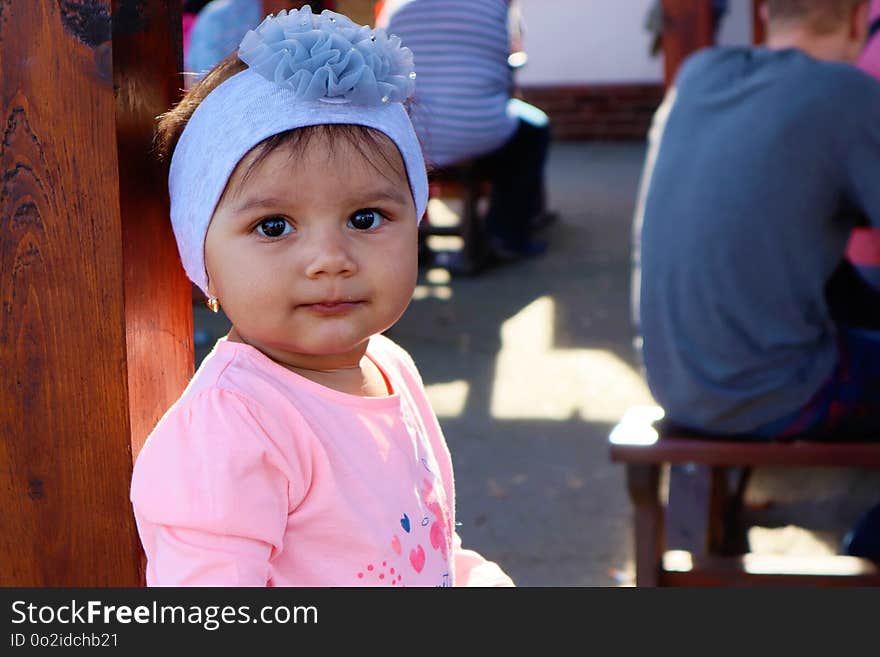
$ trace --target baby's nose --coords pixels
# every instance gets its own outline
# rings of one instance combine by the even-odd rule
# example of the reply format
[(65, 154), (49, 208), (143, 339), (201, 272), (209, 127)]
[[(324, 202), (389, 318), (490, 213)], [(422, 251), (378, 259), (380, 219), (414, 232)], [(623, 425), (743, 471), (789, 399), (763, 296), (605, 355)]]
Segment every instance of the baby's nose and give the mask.
[(309, 258), (306, 271), (307, 275), (311, 278), (327, 275), (349, 275), (355, 271), (355, 264), (350, 252), (350, 246), (341, 234), (331, 231), (324, 231), (315, 235), (309, 246)]

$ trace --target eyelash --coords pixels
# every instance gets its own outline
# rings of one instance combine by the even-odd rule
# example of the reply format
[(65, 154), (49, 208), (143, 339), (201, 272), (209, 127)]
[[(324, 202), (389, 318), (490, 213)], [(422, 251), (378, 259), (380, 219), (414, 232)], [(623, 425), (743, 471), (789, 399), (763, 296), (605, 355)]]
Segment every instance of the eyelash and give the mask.
[[(261, 238), (274, 241), (282, 238), (293, 232), (293, 226), (288, 218), (278, 215), (274, 215), (263, 218), (256, 224), (252, 230), (258, 234)], [(390, 221), (386, 213), (376, 208), (364, 208), (356, 211), (350, 215), (347, 221), (348, 226), (359, 232), (368, 232), (376, 229), (386, 222)], [(358, 215), (371, 213), (380, 219), (379, 226), (372, 226), (368, 228), (359, 229), (352, 225), (352, 219)], [(285, 231), (281, 235), (273, 236), (267, 235), (261, 230), (264, 224), (271, 221), (280, 221), (285, 222)]]
[[(253, 231), (257, 233), (259, 237), (269, 240), (277, 240), (289, 234), (294, 230), (289, 219), (279, 215), (274, 215), (263, 218), (254, 226)], [(285, 222), (285, 231), (282, 235), (274, 236), (267, 235), (262, 232), (261, 229), (264, 224), (270, 221), (277, 221), (279, 220)]]
[(360, 214), (372, 213), (381, 220), (379, 226), (363, 229), (359, 229), (351, 226), (360, 232), (364, 232), (374, 230), (389, 220), (386, 214), (380, 210), (375, 208), (364, 208), (356, 211), (349, 217), (347, 225), (351, 225), (354, 217)]

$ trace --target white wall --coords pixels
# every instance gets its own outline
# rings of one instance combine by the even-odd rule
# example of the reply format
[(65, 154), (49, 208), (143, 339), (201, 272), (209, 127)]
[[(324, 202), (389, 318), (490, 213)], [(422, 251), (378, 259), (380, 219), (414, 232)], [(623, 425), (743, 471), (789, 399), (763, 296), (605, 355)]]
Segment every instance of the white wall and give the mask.
[[(525, 48), (529, 56), (528, 64), (517, 74), (520, 85), (584, 84), (661, 82), (663, 74), (662, 57), (650, 57), (649, 50), (651, 38), (644, 25), (652, 0), (519, 0), (525, 25)], [(751, 37), (750, 0), (730, 0), (731, 8), (722, 26), (719, 42), (725, 44), (748, 43)]]
[(750, 0), (729, 0), (729, 9), (722, 23), (718, 39), (719, 45), (750, 45), (752, 40), (752, 28), (751, 5)]

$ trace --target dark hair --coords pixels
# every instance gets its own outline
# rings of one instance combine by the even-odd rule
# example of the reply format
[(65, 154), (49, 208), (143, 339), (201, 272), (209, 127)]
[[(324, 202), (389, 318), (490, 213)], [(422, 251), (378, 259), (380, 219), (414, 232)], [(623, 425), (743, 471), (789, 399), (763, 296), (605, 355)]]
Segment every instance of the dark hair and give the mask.
[(246, 68), (246, 64), (237, 58), (237, 53), (233, 53), (220, 62), (192, 87), (172, 109), (159, 116), (154, 146), (156, 152), (161, 160), (170, 161), (172, 154), (187, 123), (198, 106), (206, 96), (224, 81)]
[(847, 19), (854, 8), (869, 0), (766, 0), (769, 22), (773, 24), (791, 22), (802, 22), (812, 31), (817, 34), (824, 34), (834, 31)]
[(186, 0), (183, 4), (183, 13), (197, 14), (212, 0)]

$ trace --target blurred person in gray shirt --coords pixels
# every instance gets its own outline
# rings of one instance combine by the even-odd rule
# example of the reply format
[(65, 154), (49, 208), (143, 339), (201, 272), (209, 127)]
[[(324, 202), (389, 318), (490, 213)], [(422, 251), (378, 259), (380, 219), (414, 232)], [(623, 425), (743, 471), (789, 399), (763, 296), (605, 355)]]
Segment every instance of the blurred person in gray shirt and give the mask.
[(634, 312), (648, 385), (672, 424), (704, 433), (756, 438), (880, 436), (880, 295), (843, 259), (850, 233), (857, 225), (880, 226), (880, 84), (852, 65), (863, 51), (868, 29), (868, 3), (860, 0), (768, 0), (768, 47), (726, 47), (701, 50), (686, 61), (655, 118), (635, 221)]

